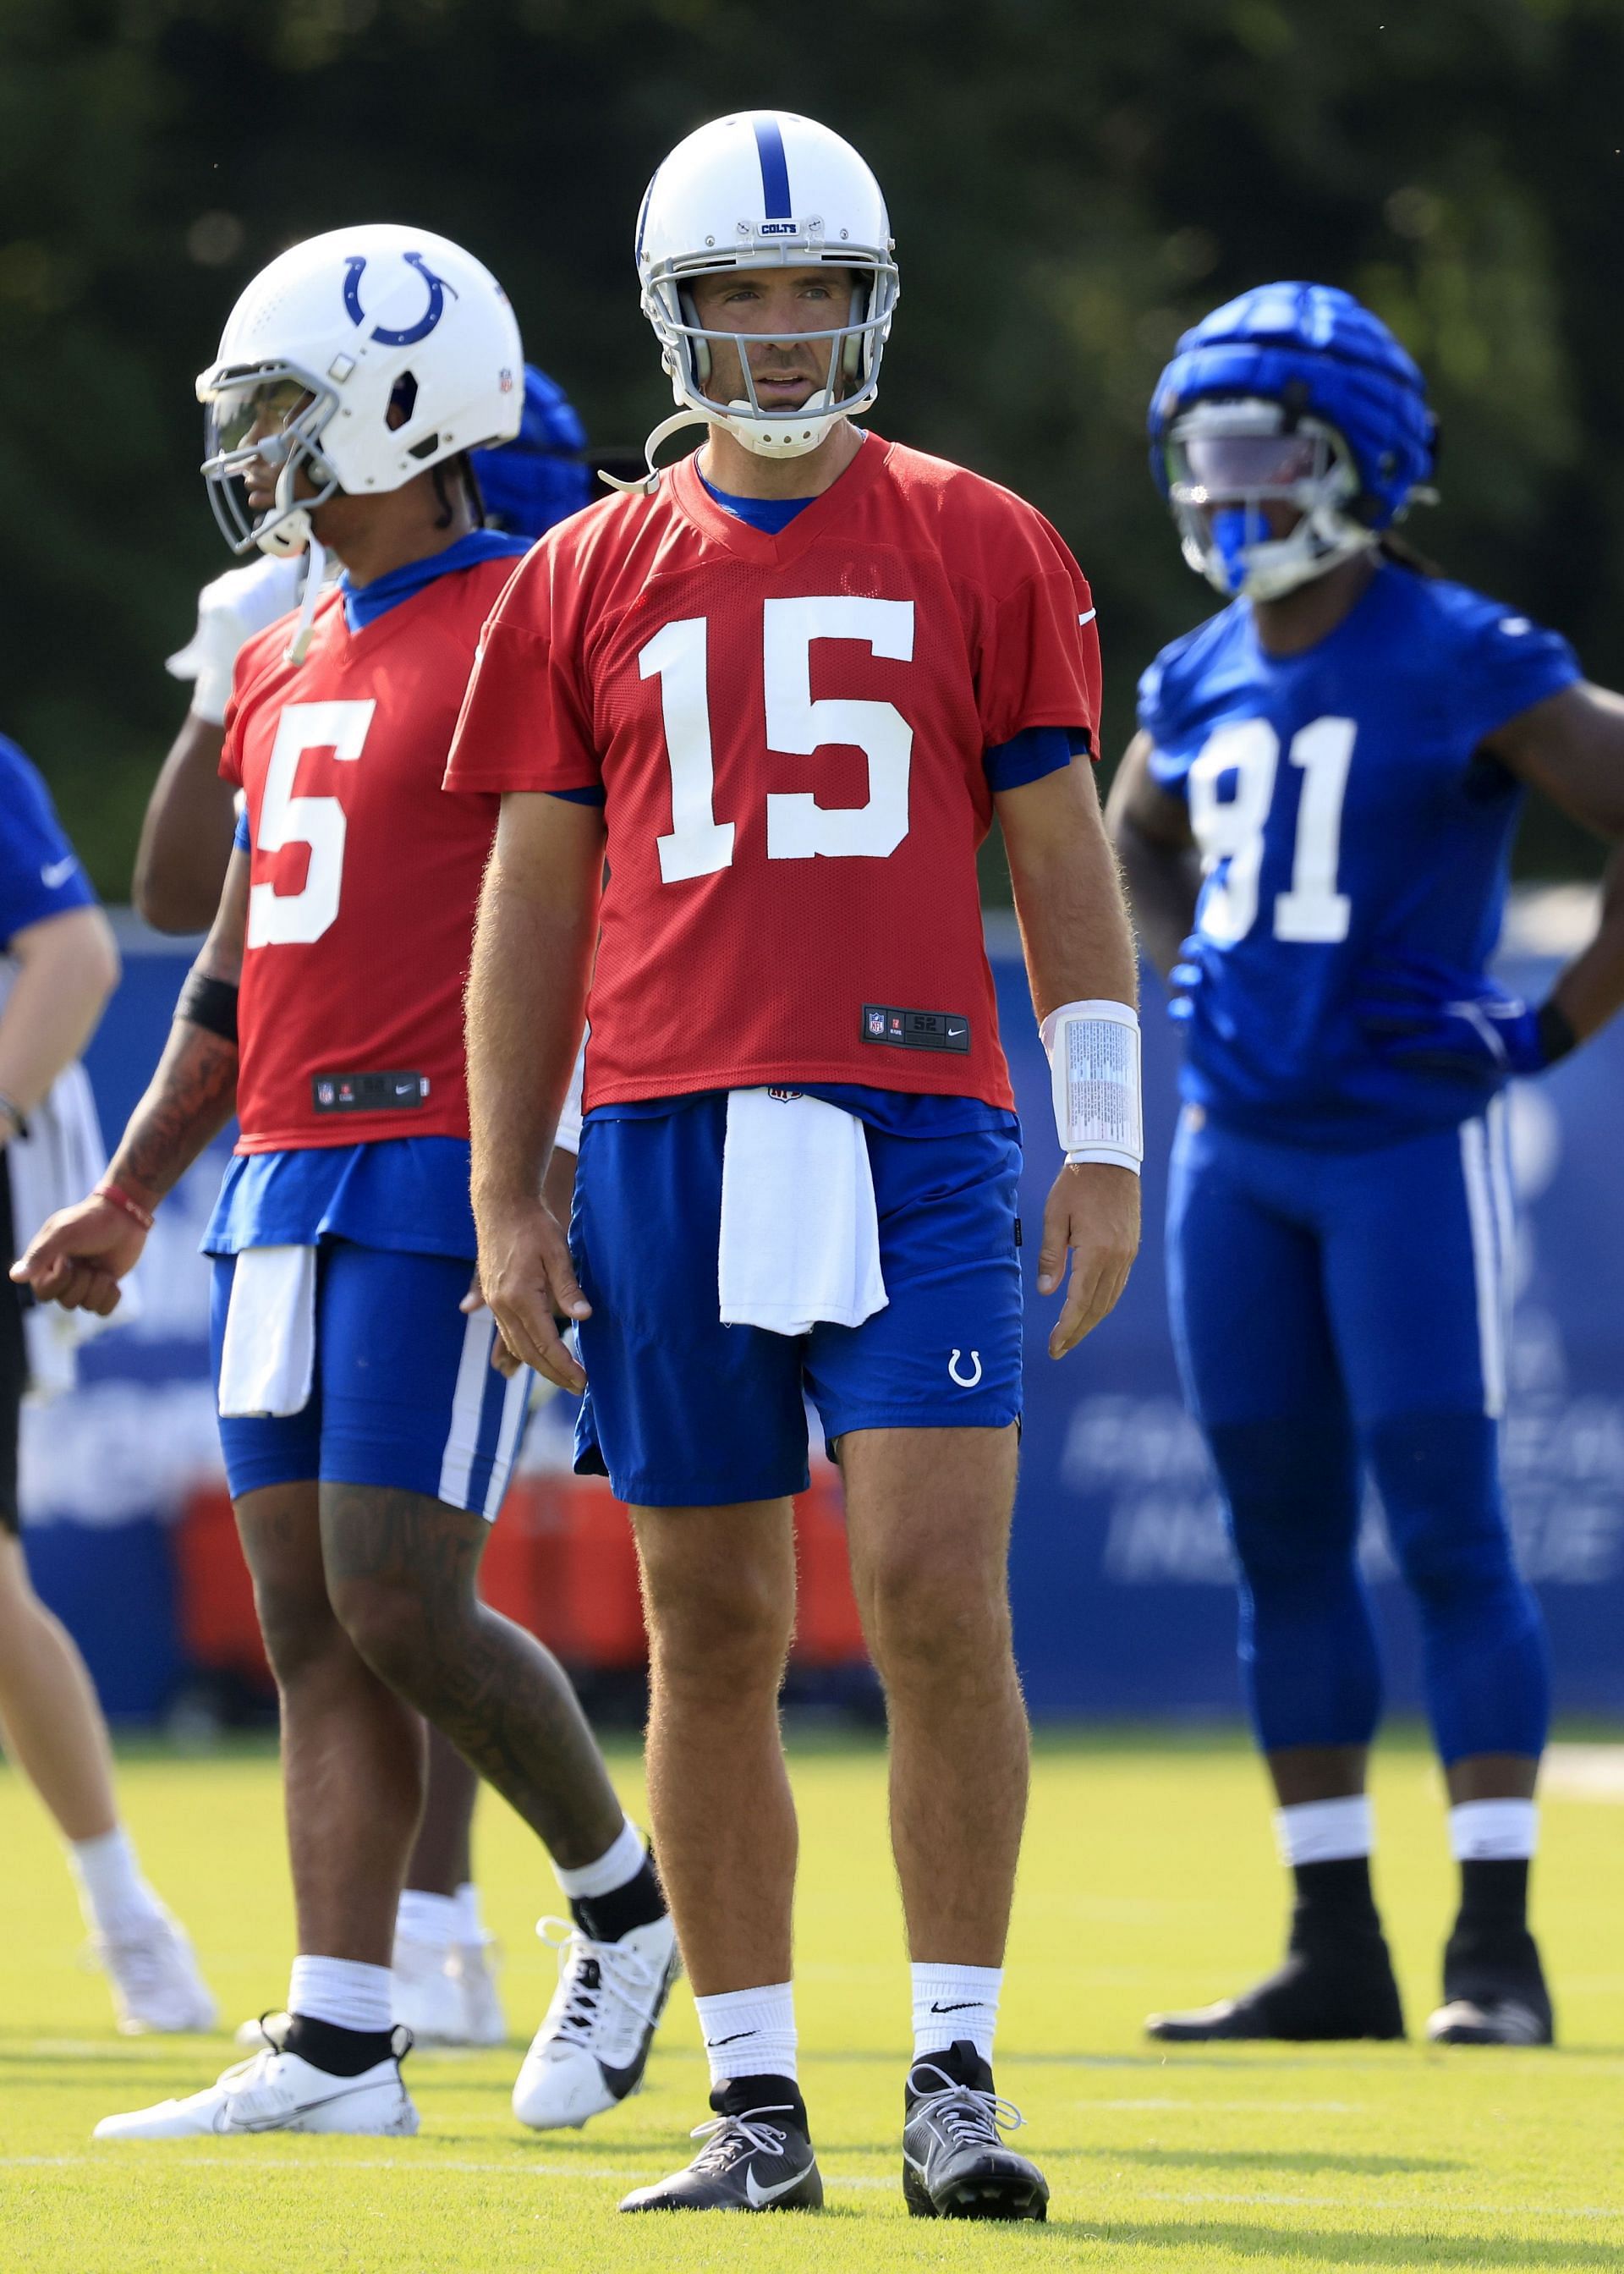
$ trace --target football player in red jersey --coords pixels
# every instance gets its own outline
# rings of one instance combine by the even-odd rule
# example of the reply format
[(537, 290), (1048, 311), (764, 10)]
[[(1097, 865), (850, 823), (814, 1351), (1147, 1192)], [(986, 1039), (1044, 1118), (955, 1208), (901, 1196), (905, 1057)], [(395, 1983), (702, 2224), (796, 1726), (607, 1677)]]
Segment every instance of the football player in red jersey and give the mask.
[[(623, 2208), (793, 2208), (823, 2199), (796, 2062), (790, 1972), (795, 1824), (775, 1708), (795, 1606), (790, 1496), (807, 1483), (806, 1395), (843, 1470), (855, 1588), (890, 1708), (892, 1832), (913, 1962), (914, 2052), (905, 2099), (904, 2185), (921, 2216), (1042, 2218), (1047, 2185), (999, 2136), (1014, 2114), (994, 2093), (990, 2052), (1027, 1781), (1028, 1736), (1011, 1644), (1005, 1572), (1020, 1410), (1019, 1143), (983, 944), (974, 855), (996, 812), (1007, 847), (1035, 1001), (1051, 1045), (1064, 1162), (1046, 1209), (1039, 1288), (1071, 1287), (1049, 1347), (1060, 1357), (1111, 1309), (1137, 1248), (1140, 1147), (1134, 953), (1088, 764), (1097, 729), (1098, 655), (1088, 586), (1054, 530), (1007, 491), (850, 424), (872, 402), (898, 289), (883, 200), (859, 154), (813, 121), (764, 111), (718, 120), (681, 143), (652, 180), (636, 230), (642, 290), (682, 410), (650, 442), (690, 420), (707, 427), (699, 454), (549, 533), (515, 576), (484, 635), (447, 786), (504, 793), (470, 982), (470, 1071), (481, 1272), (508, 1356), (585, 1391), (576, 1454), (632, 1504), (653, 1645), (649, 1764), (656, 1834), (710, 2056), (715, 2120), (695, 2162)], [(586, 1106), (570, 1241), (536, 1196), (592, 968)], [(580, 1364), (559, 1342), (553, 1311), (579, 1321)]]
[[(248, 639), (298, 606), (308, 562), (305, 554), (281, 557), (256, 552), (253, 560), (213, 578), (199, 595), (197, 629), (188, 645), (167, 660), (171, 674), (194, 682), (186, 715), (148, 800), (131, 889), (137, 910), (161, 932), (206, 930), (217, 907), (231, 852), (238, 793), (219, 771), (237, 658)], [(472, 1825), (479, 1784), (477, 1774), (444, 1736), (430, 1727), (424, 1813), (398, 1912), (393, 1967), (395, 2016), (411, 2029), (414, 2044), (501, 2044), (508, 2035), (472, 1870)], [(561, 386), (539, 369), (526, 367), (523, 422), (512, 440), (469, 454), (484, 509), (484, 525), (530, 541), (590, 501), (585, 431)], [(574, 1119), (559, 1132), (545, 1186), (553, 1207), (567, 1216), (574, 1178)], [(515, 2112), (527, 2121), (531, 2110), (529, 2064), (515, 2090)], [(264, 2022), (257, 2017), (238, 2028), (237, 2042), (258, 2048), (264, 2040)]]
[[(287, 2005), (259, 2051), (202, 2093), (103, 2120), (98, 2136), (154, 2139), (284, 2129), (412, 2134), (418, 2118), (401, 2077), (388, 1970), (397, 1904), (422, 1803), (424, 1715), (500, 1790), (553, 1852), (574, 1916), (559, 1993), (531, 2058), (530, 2122), (578, 2125), (635, 2084), (674, 1967), (674, 1937), (643, 1840), (623, 1814), (575, 1697), (549, 1654), (477, 1600), (477, 1568), (523, 1433), (530, 1383), (489, 1367), (494, 1327), (469, 1291), (473, 1253), (460, 1006), (477, 889), (497, 817), (492, 795), (443, 796), (438, 785), (478, 633), (524, 544), (481, 529), (463, 452), (516, 430), (523, 362), (514, 315), (493, 277), (455, 245), (382, 224), (332, 232), (283, 254), (242, 296), (198, 392), (209, 409), (211, 501), (238, 550), (312, 549), (303, 610), (248, 641), (237, 665), (221, 766), (246, 800), (214, 927), (183, 991), (168, 1050), (95, 1196), (51, 1219), (16, 1269), (44, 1299), (110, 1310), (164, 1193), (236, 1111), (241, 1135), (205, 1246), (215, 1256), (214, 1352), (225, 1461), (281, 1700), (287, 1809), (300, 1939)], [(324, 590), (321, 553), (329, 545), (347, 573)]]

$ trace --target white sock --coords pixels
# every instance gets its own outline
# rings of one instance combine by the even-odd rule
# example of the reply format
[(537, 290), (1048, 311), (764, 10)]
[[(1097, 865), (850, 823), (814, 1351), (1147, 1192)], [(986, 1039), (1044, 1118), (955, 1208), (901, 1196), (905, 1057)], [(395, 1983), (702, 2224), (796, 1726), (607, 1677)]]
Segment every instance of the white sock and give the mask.
[(142, 1876), (132, 1843), (122, 1826), (88, 1841), (70, 1844), (68, 1854), (86, 1923), (90, 1931), (112, 1935), (163, 1916), (163, 1905)]
[(1357, 1795), (1278, 1808), (1274, 1818), (1281, 1860), (1290, 1867), (1372, 1855), (1374, 1846), (1373, 1811), (1368, 1795)]
[(917, 1962), (911, 1966), (914, 2057), (947, 2051), (956, 2041), (969, 2040), (984, 2060), (991, 2061), (1004, 1969)]
[(694, 1999), (708, 2056), (712, 2087), (739, 2076), (763, 2074), (797, 2078), (796, 2037), (792, 1984), (783, 1984)]
[(354, 2031), (387, 2031), (393, 2026), (392, 1978), (389, 1968), (320, 1956), (300, 1955), (293, 1962), (288, 1999), (288, 2012)]
[(572, 1900), (600, 1898), (628, 1884), (640, 1871), (647, 1854), (646, 1841), (628, 1818), (614, 1842), (598, 1859), (589, 1864), (569, 1870), (554, 1863), (555, 1876), (565, 1895)]
[(1456, 1804), (1449, 1810), (1449, 1829), (1452, 1855), (1457, 1862), (1528, 1859), (1537, 1854), (1539, 1810), (1533, 1799), (1496, 1798)]
[(461, 1907), (456, 1896), (447, 1896), (409, 1887), (400, 1896), (395, 1925), (396, 1936), (428, 1946), (448, 1946), (460, 1939)]
[(492, 1939), (484, 1923), (479, 1891), (476, 1884), (470, 1881), (461, 1884), (456, 1891), (455, 1901), (458, 1911), (458, 1922), (455, 1939), (461, 1945), (467, 1946), (483, 1946)]

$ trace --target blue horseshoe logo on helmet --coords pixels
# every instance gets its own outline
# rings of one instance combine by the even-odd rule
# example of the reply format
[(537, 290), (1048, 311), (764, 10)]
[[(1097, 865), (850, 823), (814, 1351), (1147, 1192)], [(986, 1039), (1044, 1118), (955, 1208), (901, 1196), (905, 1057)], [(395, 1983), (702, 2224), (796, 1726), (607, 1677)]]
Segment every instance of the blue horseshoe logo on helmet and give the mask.
[[(375, 325), (369, 336), (374, 341), (388, 347), (402, 347), (413, 344), (431, 335), (443, 317), (446, 292), (456, 297), (455, 290), (430, 270), (421, 252), (409, 252), (402, 255), (406, 264), (417, 271), (428, 287), (428, 302), (425, 314), (415, 326), (402, 329)], [(343, 296), (346, 312), (357, 327), (365, 321), (360, 296), (360, 279), (367, 264), (366, 256), (357, 255), (347, 258)]]

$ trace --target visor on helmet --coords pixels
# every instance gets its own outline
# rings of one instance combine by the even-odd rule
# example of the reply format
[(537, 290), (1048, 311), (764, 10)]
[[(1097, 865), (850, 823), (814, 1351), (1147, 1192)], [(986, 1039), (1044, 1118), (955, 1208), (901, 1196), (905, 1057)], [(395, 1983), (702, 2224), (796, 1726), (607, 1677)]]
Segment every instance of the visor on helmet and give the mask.
[[(334, 388), (292, 365), (277, 364), (224, 373), (204, 396), (205, 456), (201, 468), (216, 521), (231, 550), (239, 556), (256, 549), (280, 555), (299, 552), (310, 538), (309, 513), (337, 492), (338, 479), (319, 454), (319, 440), (338, 404)], [(248, 503), (248, 478), (257, 466), (277, 469), (275, 503), (257, 516)], [(308, 471), (313, 493), (303, 498), (295, 494), (300, 468)]]
[(1272, 435), (1198, 432), (1171, 440), (1168, 451), (1169, 492), (1178, 502), (1207, 507), (1268, 493), (1289, 498), (1299, 484), (1316, 480), (1326, 468), (1325, 438), (1300, 429)]
[(1278, 402), (1218, 399), (1201, 402), (1174, 421), (1163, 448), (1168, 492), (1187, 561), (1227, 597), (1279, 598), (1374, 542), (1374, 532), (1348, 510), (1360, 488), (1357, 467), (1342, 435), (1321, 420), (1293, 417)]

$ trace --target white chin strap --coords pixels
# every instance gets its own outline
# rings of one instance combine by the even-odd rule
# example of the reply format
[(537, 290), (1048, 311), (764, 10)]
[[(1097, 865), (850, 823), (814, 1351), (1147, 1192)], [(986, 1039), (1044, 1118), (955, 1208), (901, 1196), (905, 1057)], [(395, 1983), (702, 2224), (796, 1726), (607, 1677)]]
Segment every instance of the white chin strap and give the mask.
[(283, 659), (294, 665), (301, 665), (305, 659), (312, 634), (314, 613), (321, 592), (326, 573), (326, 555), (324, 548), (312, 531), (308, 539), (306, 566), (299, 613)]
[(727, 415), (686, 406), (659, 424), (648, 436), (645, 445), (646, 474), (628, 480), (599, 470), (599, 479), (620, 493), (651, 493), (660, 471), (656, 463), (656, 452), (670, 436), (693, 425), (722, 427), (756, 455), (779, 459), (798, 457), (817, 448), (838, 421), (850, 415), (844, 403), (829, 407), (828, 392), (820, 389), (792, 418), (771, 419), (756, 414), (747, 401), (730, 403)]

